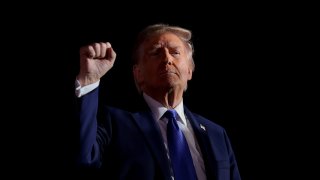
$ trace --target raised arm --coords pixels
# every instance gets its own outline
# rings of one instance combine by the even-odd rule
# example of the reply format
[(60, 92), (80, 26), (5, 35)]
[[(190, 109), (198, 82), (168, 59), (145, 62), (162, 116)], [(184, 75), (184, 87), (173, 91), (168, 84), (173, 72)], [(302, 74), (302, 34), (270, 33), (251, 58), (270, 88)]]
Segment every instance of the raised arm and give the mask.
[[(77, 116), (79, 120), (80, 125), (79, 140), (79, 146), (78, 165), (82, 166), (99, 167), (101, 164), (101, 154), (102, 148), (107, 142), (107, 138), (108, 134), (106, 129), (98, 126), (97, 114), (98, 110), (98, 94), (99, 88), (97, 88), (86, 94), (77, 99)], [(81, 87), (89, 85), (96, 82), (112, 68), (116, 57), (116, 54), (112, 48), (110, 43), (96, 43), (80, 48), (80, 71), (76, 79), (80, 82)]]

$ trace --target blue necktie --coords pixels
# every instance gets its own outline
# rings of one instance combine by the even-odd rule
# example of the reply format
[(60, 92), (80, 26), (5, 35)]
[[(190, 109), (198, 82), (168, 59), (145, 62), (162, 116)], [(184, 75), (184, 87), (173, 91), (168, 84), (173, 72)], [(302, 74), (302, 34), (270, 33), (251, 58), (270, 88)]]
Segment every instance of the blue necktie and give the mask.
[(177, 123), (177, 122), (176, 118), (177, 114), (175, 110), (168, 110), (164, 115), (167, 119), (168, 117), (167, 132), (167, 138), (170, 157), (175, 180), (196, 180), (197, 178), (190, 151), (186, 140), (182, 132)]

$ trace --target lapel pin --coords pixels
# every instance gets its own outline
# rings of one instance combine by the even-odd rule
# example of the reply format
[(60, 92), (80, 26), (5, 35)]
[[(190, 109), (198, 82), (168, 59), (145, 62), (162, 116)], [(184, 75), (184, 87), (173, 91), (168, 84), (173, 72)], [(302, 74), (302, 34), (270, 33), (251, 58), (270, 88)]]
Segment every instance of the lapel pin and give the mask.
[(200, 125), (200, 128), (204, 130), (205, 132), (206, 130), (205, 125), (204, 127), (201, 123)]

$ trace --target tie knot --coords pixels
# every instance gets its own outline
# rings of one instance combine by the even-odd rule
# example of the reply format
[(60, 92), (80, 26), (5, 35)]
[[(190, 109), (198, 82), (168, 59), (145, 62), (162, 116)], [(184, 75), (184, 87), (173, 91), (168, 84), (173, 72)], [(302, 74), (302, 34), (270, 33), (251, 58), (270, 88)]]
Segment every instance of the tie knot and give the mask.
[(169, 119), (173, 119), (171, 118), (176, 119), (177, 113), (174, 109), (169, 109), (171, 110), (167, 110), (164, 115), (164, 117), (168, 118)]

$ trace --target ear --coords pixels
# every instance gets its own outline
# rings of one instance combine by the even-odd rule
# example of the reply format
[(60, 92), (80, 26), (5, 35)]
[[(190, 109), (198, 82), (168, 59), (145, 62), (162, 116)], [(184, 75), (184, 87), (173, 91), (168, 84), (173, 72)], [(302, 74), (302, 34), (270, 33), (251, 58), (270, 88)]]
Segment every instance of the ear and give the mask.
[(134, 65), (133, 68), (133, 72), (134, 78), (137, 83), (141, 83), (143, 80), (143, 78), (140, 67), (139, 65)]
[(191, 80), (192, 78), (193, 71), (192, 68), (189, 67), (188, 70), (188, 80)]

